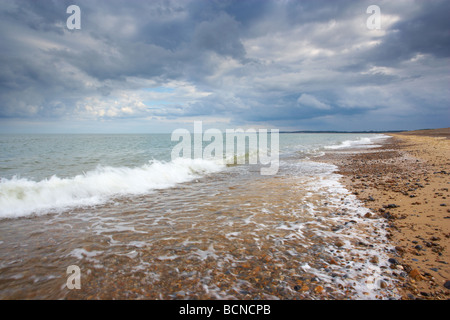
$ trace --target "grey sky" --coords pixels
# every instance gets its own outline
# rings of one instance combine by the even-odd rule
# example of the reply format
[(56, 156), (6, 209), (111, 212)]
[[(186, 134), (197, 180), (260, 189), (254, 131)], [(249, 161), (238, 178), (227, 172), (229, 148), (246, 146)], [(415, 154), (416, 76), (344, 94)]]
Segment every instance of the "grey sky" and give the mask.
[[(213, 1), (116, 1), (63, 1), (59, 0), (15, 1), (0, 0), (0, 132), (169, 132), (178, 127), (190, 127), (193, 120), (203, 120), (207, 127), (264, 127), (285, 130), (375, 130), (450, 127), (450, 23), (447, 16), (450, 11), (450, 0), (412, 1), (271, 1), (267, 0)], [(73, 3), (81, 8), (81, 30), (68, 30), (66, 8)], [(375, 4), (381, 8), (381, 30), (367, 29), (367, 6)]]

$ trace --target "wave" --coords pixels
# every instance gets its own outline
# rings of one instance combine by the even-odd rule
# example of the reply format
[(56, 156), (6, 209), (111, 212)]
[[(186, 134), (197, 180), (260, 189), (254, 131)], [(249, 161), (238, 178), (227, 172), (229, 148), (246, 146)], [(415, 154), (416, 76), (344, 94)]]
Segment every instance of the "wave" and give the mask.
[(342, 142), (338, 145), (333, 145), (323, 147), (326, 149), (335, 149), (356, 148), (373, 148), (381, 146), (376, 144), (375, 143), (375, 142), (389, 138), (389, 136), (383, 135), (376, 135), (372, 137), (361, 137), (355, 140), (346, 140)]
[(224, 168), (223, 164), (210, 160), (182, 158), (178, 158), (170, 162), (163, 162), (154, 160), (143, 166), (134, 168), (101, 166), (92, 171), (69, 178), (60, 178), (56, 176), (39, 181), (35, 181), (23, 178), (0, 179), (0, 218), (14, 218), (26, 216), (33, 214), (42, 214), (54, 210), (64, 210), (72, 207), (96, 205), (103, 203), (115, 196), (144, 194), (157, 189), (163, 189), (172, 187), (179, 183), (187, 182), (207, 174), (220, 171)]

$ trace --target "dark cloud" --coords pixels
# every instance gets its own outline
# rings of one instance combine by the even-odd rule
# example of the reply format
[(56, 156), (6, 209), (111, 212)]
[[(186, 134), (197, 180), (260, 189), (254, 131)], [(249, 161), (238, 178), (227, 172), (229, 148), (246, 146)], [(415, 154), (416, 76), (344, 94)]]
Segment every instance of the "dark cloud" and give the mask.
[[(405, 128), (448, 125), (447, 109), (450, 97), (446, 84), (449, 80), (450, 24), (446, 16), (450, 8), (450, 1), (379, 1), (383, 20), (383, 30), (369, 30), (366, 25), (368, 1), (235, 1), (231, 0), (129, 1), (21, 1), (4, 2), (0, 8), (0, 118), (45, 120), (54, 119), (77, 122), (111, 119), (162, 121), (214, 118), (229, 123), (275, 125), (294, 130), (296, 126), (321, 129), (351, 129), (356, 126), (355, 118), (359, 116), (358, 126)], [(71, 4), (79, 5), (82, 12), (82, 30), (66, 30), (67, 8)], [(171, 88), (167, 90), (148, 91), (148, 88)]]
[(419, 7), (415, 14), (406, 19), (402, 19), (396, 23), (390, 28), (390, 32), (385, 36), (380, 44), (373, 51), (372, 55), (373, 61), (380, 65), (393, 65), (412, 58), (418, 54), (428, 54), (440, 58), (450, 58), (450, 22), (448, 18), (448, 12), (450, 12), (450, 1), (425, 1), (416, 3)]
[(245, 54), (245, 50), (239, 38), (239, 27), (237, 22), (228, 15), (223, 14), (211, 21), (204, 21), (199, 24), (195, 30), (193, 42), (194, 46), (200, 50), (210, 50), (220, 55), (227, 56), (238, 59), (244, 58)]

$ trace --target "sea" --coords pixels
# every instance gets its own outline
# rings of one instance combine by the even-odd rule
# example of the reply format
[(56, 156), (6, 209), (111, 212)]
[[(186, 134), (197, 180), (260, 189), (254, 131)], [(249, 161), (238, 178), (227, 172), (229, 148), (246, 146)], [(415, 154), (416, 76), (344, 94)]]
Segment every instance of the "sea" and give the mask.
[[(370, 152), (389, 137), (383, 134), (279, 133), (279, 160), (276, 174), (261, 175), (262, 163), (226, 163), (206, 158), (181, 157), (173, 159), (172, 152), (179, 141), (173, 141), (171, 134), (0, 134), (0, 299), (267, 299), (391, 299), (397, 297), (396, 286), (387, 261), (392, 249), (386, 235), (386, 220), (365, 217), (370, 210), (342, 185), (336, 165), (319, 162), (317, 158), (329, 152)], [(248, 146), (243, 154), (224, 154), (224, 158), (248, 157), (254, 151)]]

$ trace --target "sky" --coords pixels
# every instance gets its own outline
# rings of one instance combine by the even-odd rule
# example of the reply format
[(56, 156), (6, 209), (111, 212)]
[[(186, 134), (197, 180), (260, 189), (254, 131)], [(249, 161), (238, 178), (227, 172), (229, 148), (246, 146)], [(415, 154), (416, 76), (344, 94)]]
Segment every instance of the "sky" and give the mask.
[[(238, 0), (121, 1), (33, 0), (22, 1), (0, 0), (0, 133), (138, 133), (171, 132), (178, 128), (192, 129), (194, 121), (202, 121), (204, 128), (261, 128), (285, 130), (405, 130), (450, 127), (450, 0), (397, 0), (393, 1), (317, 0)], [(69, 29), (67, 21), (73, 14), (66, 9), (72, 4), (80, 8), (80, 29)], [(370, 5), (378, 5), (379, 13), (367, 10)]]

